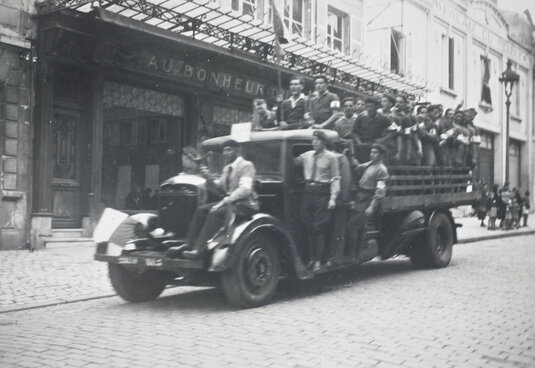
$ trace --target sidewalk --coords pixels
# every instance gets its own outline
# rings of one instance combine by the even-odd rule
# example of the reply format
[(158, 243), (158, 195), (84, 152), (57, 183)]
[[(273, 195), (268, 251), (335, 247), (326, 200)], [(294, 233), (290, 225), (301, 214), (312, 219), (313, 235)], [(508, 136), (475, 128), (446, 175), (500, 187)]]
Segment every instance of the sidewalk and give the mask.
[[(41, 250), (31, 253), (27, 251), (6, 251), (0, 252), (0, 313), (11, 311), (112, 296), (115, 294), (110, 284), (107, 273), (107, 265), (93, 260), (94, 246), (73, 246), (71, 247)], [(535, 227), (520, 228), (519, 230), (503, 231), (499, 230), (491, 231), (479, 226), (479, 221), (474, 217), (455, 218), (456, 223), (463, 224), (458, 230), (458, 243), (466, 243), (489, 239), (529, 234), (535, 234)]]

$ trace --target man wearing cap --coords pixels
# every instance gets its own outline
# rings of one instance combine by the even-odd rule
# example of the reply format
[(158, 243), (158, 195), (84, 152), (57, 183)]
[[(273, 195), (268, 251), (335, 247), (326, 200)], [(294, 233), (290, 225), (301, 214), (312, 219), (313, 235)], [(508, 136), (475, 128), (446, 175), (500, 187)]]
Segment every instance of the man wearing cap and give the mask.
[(382, 163), (386, 153), (386, 148), (382, 145), (378, 143), (374, 143), (371, 147), (370, 154), (371, 161), (361, 164), (357, 160), (353, 160), (353, 169), (357, 177), (361, 174), (358, 186), (354, 208), (349, 220), (347, 229), (348, 233), (348, 245), (350, 253), (354, 260), (360, 261), (360, 251), (363, 247), (366, 237), (366, 224), (369, 219), (373, 219), (377, 212), (380, 200), (386, 195), (386, 182), (389, 178), (387, 167)]
[(326, 76), (317, 76), (314, 81), (315, 85), (316, 96), (311, 99), (309, 107), (309, 112), (312, 124), (314, 128), (319, 129), (329, 128), (339, 117), (340, 105), (339, 97), (335, 94), (328, 91), (328, 84)]
[[(233, 140), (228, 140), (223, 145), (223, 159), (225, 163), (219, 183), (210, 181), (226, 194), (219, 203), (212, 203), (198, 207), (187, 235), (187, 241), (184, 245), (169, 248), (170, 255), (174, 256), (180, 254), (183, 258), (194, 259), (202, 258), (206, 252), (206, 242), (213, 237), (218, 230), (223, 227), (229, 204), (233, 206), (237, 216), (250, 216), (259, 210), (258, 197), (254, 190), (254, 181), (256, 172), (254, 164), (241, 156), (238, 143)], [(204, 171), (205, 176), (210, 175)]]
[(300, 215), (302, 222), (308, 230), (310, 249), (310, 264), (315, 272), (320, 269), (322, 260), (326, 249), (326, 239), (325, 235), (332, 212), (336, 205), (336, 200), (340, 192), (340, 178), (338, 158), (333, 152), (327, 150), (326, 146), (329, 142), (327, 135), (322, 131), (314, 131), (314, 138), (312, 142), (314, 149), (306, 152), (295, 158), (295, 164), (303, 166), (304, 176), (306, 183), (305, 191), (302, 199)]
[(353, 139), (356, 145), (357, 151), (357, 157), (360, 162), (364, 162), (369, 160), (370, 148), (373, 143), (384, 136), (386, 130), (389, 126), (390, 122), (388, 118), (377, 111), (380, 106), (380, 101), (376, 98), (370, 97), (366, 99), (366, 115), (359, 115), (356, 120), (353, 131)]

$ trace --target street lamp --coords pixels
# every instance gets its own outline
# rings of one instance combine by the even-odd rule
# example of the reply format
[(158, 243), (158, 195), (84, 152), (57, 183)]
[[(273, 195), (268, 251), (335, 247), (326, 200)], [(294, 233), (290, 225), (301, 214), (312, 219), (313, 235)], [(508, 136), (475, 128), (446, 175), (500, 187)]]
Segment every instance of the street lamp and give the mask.
[(509, 180), (509, 136), (510, 114), (510, 105), (511, 103), (510, 98), (512, 93), (513, 87), (519, 80), (519, 75), (511, 69), (512, 64), (511, 60), (507, 60), (507, 69), (500, 75), (499, 82), (504, 84), (504, 88), (506, 97), (506, 119), (505, 142), (505, 181), (508, 182)]

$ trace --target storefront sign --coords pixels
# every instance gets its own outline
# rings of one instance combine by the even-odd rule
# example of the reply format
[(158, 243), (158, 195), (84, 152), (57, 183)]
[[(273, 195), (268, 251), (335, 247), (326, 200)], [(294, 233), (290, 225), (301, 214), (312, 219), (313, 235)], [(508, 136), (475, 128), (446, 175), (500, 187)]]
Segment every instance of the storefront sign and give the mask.
[(197, 85), (201, 85), (207, 88), (215, 90), (222, 90), (227, 93), (255, 98), (275, 99), (280, 92), (274, 85), (268, 84), (264, 81), (237, 73), (212, 64), (208, 59), (208, 63), (203, 63), (179, 57), (159, 54), (144, 49), (140, 54), (136, 61), (136, 66), (142, 68), (144, 71), (183, 81), (190, 84)]

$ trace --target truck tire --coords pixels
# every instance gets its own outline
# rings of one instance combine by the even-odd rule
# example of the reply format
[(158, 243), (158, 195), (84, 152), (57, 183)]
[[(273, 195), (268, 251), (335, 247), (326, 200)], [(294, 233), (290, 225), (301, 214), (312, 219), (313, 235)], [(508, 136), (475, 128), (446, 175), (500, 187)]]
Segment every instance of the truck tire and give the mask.
[(421, 268), (442, 268), (448, 266), (452, 257), (453, 239), (453, 229), (450, 219), (444, 213), (437, 213), (431, 220), (429, 224), (428, 229), (424, 234), (416, 239), (415, 246), (410, 255), (410, 259), (415, 266)]
[(166, 285), (166, 279), (161, 271), (148, 270), (141, 274), (139, 274), (134, 270), (129, 269), (119, 264), (109, 263), (108, 266), (109, 276), (113, 287), (117, 294), (127, 301), (136, 303), (154, 300), (162, 293)]
[(247, 308), (260, 306), (268, 303), (271, 299), (275, 292), (278, 282), (280, 270), (280, 263), (279, 254), (271, 238), (262, 234), (257, 234), (246, 240), (239, 251), (235, 264), (229, 269), (224, 271), (221, 276), (222, 288), (227, 299), (230, 304), (238, 307)]

